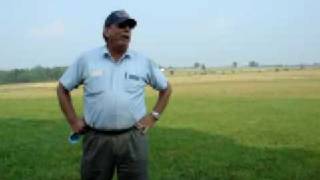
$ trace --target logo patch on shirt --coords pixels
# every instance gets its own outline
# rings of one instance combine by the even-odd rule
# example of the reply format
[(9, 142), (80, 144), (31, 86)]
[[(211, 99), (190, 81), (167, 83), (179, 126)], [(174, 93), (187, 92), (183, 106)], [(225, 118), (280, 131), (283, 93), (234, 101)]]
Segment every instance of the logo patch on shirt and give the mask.
[(139, 81), (140, 78), (138, 76), (134, 75), (129, 75), (129, 79), (131, 79)]
[(125, 77), (126, 79), (130, 79), (138, 81), (140, 80), (140, 77), (136, 75), (132, 74), (129, 74), (125, 73)]
[(99, 69), (94, 69), (96, 70), (92, 70), (90, 73), (90, 76), (95, 77), (102, 76), (103, 74), (103, 70)]

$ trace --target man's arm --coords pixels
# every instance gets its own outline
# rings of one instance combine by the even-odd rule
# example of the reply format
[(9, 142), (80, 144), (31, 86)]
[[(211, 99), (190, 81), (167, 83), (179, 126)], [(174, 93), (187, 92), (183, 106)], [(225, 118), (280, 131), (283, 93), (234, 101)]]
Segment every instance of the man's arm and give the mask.
[(60, 107), (66, 118), (69, 124), (73, 131), (77, 133), (81, 133), (84, 131), (85, 125), (84, 120), (82, 119), (77, 118), (72, 102), (71, 95), (70, 97), (70, 93), (67, 89), (66, 90), (60, 82), (57, 88), (57, 94), (60, 105)]
[(170, 84), (168, 81), (167, 87), (166, 89), (159, 91), (158, 99), (153, 109), (155, 111), (161, 114), (163, 112), (169, 101), (170, 96), (172, 92), (172, 89)]
[[(155, 111), (161, 114), (165, 109), (169, 101), (172, 90), (170, 83), (168, 81), (167, 87), (166, 89), (159, 91), (159, 93), (157, 101), (153, 109), (153, 111)], [(139, 129), (144, 129), (145, 131), (146, 132), (148, 128), (152, 128), (157, 120), (152, 114), (148, 114), (141, 120), (136, 124)]]

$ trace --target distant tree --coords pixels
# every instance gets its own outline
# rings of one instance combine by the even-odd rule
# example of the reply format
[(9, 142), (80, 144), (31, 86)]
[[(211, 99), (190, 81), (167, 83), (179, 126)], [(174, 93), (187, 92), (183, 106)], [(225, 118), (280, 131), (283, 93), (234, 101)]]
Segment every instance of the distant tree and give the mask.
[(201, 66), (201, 70), (205, 71), (206, 69), (206, 68), (205, 64), (202, 64)]
[(237, 68), (238, 67), (238, 63), (237, 62), (233, 62), (232, 65), (233, 68)]
[(48, 78), (48, 74), (47, 70), (43, 67), (41, 66), (37, 66), (35, 67), (30, 70), (31, 76), (32, 81), (42, 81), (50, 79)]
[(259, 66), (258, 62), (254, 61), (250, 61), (248, 64), (249, 67), (258, 67)]
[(201, 64), (199, 62), (195, 62), (194, 64), (194, 68), (197, 69), (199, 68)]
[(53, 79), (51, 80), (57, 80), (61, 77), (63, 73), (66, 69), (66, 67), (55, 67), (51, 69), (51, 72), (50, 70)]
[(36, 82), (47, 81), (58, 80), (62, 75), (66, 68), (67, 67), (63, 67), (45, 68), (40, 66), (36, 66), (36, 67), (29, 69), (14, 69), (6, 71), (0, 71), (0, 84), (8, 83), (27, 82)]
[(313, 66), (320, 66), (320, 63), (315, 62), (314, 64), (313, 62)]

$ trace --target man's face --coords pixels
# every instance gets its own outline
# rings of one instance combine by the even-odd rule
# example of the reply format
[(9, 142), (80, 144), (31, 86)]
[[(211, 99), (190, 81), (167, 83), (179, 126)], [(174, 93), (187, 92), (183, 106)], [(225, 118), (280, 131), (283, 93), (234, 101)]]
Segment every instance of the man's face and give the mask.
[(131, 39), (131, 31), (132, 29), (126, 22), (118, 24), (113, 24), (108, 27), (104, 29), (104, 36), (108, 38), (108, 44), (113, 45), (120, 46), (124, 47), (124, 46), (128, 47), (129, 44)]

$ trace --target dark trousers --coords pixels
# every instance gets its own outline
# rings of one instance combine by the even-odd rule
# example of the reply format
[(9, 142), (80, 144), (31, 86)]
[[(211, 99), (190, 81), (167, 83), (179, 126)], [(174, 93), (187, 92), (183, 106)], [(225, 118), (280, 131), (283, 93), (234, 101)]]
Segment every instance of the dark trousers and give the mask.
[(138, 129), (135, 128), (126, 132), (118, 134), (108, 134), (91, 130), (90, 130), (84, 135), (83, 142), (83, 154), (81, 166), (81, 176), (82, 180), (111, 180), (116, 169), (117, 175), (119, 180), (147, 180), (148, 178), (147, 166), (148, 154), (148, 148), (147, 137)]

